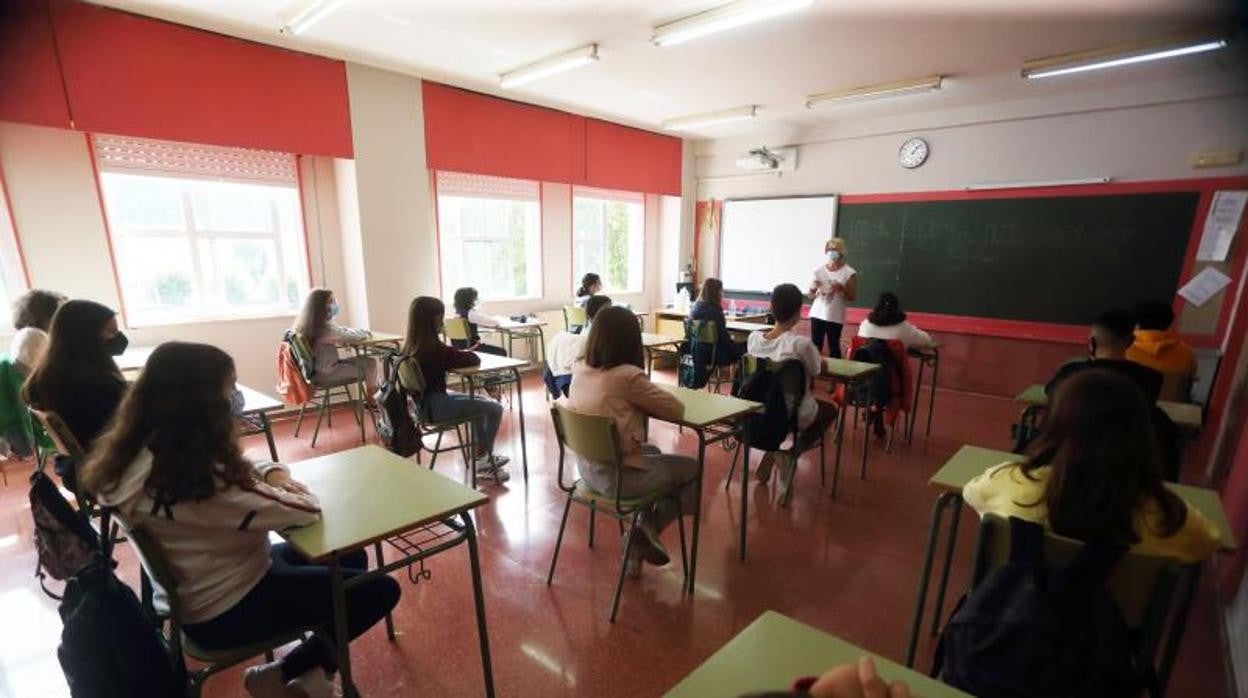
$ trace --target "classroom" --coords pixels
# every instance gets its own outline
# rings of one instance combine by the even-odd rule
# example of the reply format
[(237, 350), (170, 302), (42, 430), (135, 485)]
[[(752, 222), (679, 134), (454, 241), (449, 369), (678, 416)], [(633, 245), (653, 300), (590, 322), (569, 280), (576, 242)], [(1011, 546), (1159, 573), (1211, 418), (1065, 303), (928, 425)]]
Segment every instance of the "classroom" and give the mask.
[(1248, 696), (1248, 7), (1236, 0), (896, 0), (868, 3), (839, 0), (249, 0), (13, 0), (0, 4), (0, 308), (0, 589), (0, 698), (441, 696), (904, 697)]

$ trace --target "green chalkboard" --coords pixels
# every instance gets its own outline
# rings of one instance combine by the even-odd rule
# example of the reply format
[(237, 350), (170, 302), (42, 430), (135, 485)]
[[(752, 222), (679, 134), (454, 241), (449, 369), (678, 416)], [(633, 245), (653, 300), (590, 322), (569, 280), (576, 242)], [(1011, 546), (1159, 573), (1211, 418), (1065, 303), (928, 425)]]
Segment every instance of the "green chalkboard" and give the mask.
[(1143, 298), (1170, 299), (1176, 291), (1199, 197), (1194, 191), (1177, 193), (913, 202), (843, 204), (839, 207), (837, 229), (847, 242), (849, 263), (859, 272), (857, 307), (871, 307), (880, 291), (896, 291), (907, 310), (963, 316), (1071, 324), (1082, 324), (1106, 309), (1130, 306)]

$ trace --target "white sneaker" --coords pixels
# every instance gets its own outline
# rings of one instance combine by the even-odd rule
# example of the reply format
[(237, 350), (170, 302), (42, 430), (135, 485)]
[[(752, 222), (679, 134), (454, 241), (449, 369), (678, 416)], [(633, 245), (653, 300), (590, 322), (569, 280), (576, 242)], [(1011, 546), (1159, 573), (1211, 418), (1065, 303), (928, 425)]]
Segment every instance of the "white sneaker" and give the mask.
[(245, 689), (251, 698), (285, 698), (289, 696), (285, 682), (282, 677), (280, 660), (246, 668), (243, 677), (243, 681)]
[(317, 667), (287, 683), (285, 687), (286, 695), (298, 696), (302, 698), (333, 698), (337, 695), (334, 684), (330, 681), (323, 668)]
[(502, 467), (510, 460), (504, 456), (485, 456), (475, 460), (473, 466), (478, 476), (492, 477), (496, 482), (500, 484), (509, 480), (511, 475)]

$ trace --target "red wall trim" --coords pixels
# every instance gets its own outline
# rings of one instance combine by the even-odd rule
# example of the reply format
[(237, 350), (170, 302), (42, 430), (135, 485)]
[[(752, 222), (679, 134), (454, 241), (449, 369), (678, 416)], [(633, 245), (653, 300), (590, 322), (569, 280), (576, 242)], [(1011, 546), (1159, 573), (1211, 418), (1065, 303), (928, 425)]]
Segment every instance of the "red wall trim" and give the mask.
[[(1062, 344), (1082, 344), (1086, 341), (1088, 330), (1086, 326), (972, 317), (927, 313), (907, 312), (908, 320), (925, 330), (1015, 339), (1025, 339)], [(861, 323), (871, 311), (866, 308), (847, 308), (847, 323)]]
[(71, 128), (72, 122), (58, 58), (54, 35), (48, 13), (46, 0), (20, 0), (0, 3), (0, 110), (0, 120), (54, 127), (66, 129)]

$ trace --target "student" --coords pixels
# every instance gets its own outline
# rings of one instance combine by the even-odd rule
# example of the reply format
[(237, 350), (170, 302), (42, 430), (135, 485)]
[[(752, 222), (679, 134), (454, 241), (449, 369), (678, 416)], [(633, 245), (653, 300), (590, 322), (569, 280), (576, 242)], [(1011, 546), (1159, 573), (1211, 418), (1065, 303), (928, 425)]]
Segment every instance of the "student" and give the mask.
[(584, 275), (582, 279), (581, 284), (576, 293), (574, 304), (579, 307), (584, 307), (589, 298), (600, 293), (603, 288), (603, 284), (599, 275), (591, 272)]
[(477, 289), (470, 287), (456, 289), (453, 300), (454, 309), (457, 317), (467, 320), (469, 329), (470, 340), (453, 340), (452, 345), (459, 349), (482, 352), (495, 355), (506, 356), (506, 351), (500, 347), (482, 343), (481, 338), (478, 332), (478, 327), (498, 327), (501, 323), (499, 318), (482, 313), (476, 310), (479, 295)]
[(717, 366), (728, 366), (736, 363), (745, 352), (745, 345), (733, 341), (726, 326), (726, 318), (722, 307), (723, 299), (723, 284), (718, 278), (707, 278), (703, 283), (699, 297), (689, 312), (689, 319), (697, 321), (710, 321), (716, 327), (717, 339), (715, 357)]
[(603, 295), (597, 295), (590, 298), (585, 306), (587, 321), (586, 326), (579, 332), (560, 331), (552, 340), (548, 354), (548, 368), (543, 376), (551, 396), (557, 398), (568, 394), (575, 362), (583, 358), (585, 347), (593, 320), (600, 311), (612, 305), (611, 299)]
[[(617, 445), (622, 456), (621, 497), (632, 497), (680, 482), (680, 508), (686, 515), (697, 511), (696, 490), (697, 460), (686, 456), (662, 453), (658, 448), (645, 443), (645, 427), (648, 416), (670, 420), (679, 419), (684, 413), (683, 404), (670, 393), (653, 384), (645, 372), (640, 328), (635, 315), (625, 308), (609, 307), (598, 312), (589, 333), (584, 360), (576, 363), (573, 372), (573, 390), (565, 402), (570, 409), (587, 414), (610, 417), (614, 420)], [(627, 563), (630, 574), (640, 573), (640, 559), (655, 565), (666, 565), (670, 558), (658, 535), (677, 518), (677, 506), (671, 499), (664, 499), (642, 514), (633, 550)], [(613, 465), (580, 459), (578, 465), (580, 475), (591, 488), (610, 496), (615, 496), (617, 470)]]
[(1190, 389), (1198, 367), (1192, 348), (1170, 330), (1174, 320), (1174, 312), (1169, 304), (1155, 301), (1146, 301), (1137, 305), (1134, 311), (1136, 326), (1133, 343), (1126, 352), (1126, 358), (1160, 372), (1164, 378), (1160, 399), (1172, 401), (1190, 402)]
[(846, 264), (846, 246), (843, 238), (833, 237), (825, 245), (826, 262), (815, 269), (808, 292), (814, 296), (809, 315), (811, 324), (811, 338), (816, 348), (822, 351), (826, 339), (829, 357), (841, 358), (840, 338), (846, 314), (847, 303), (857, 299), (857, 272)]
[(1081, 540), (1104, 539), (1134, 545), (1139, 552), (1173, 557), (1184, 562), (1197, 562), (1215, 551), (1218, 532), (1204, 516), (1192, 509), (1163, 485), (1160, 455), (1151, 431), (1150, 404), (1129, 376), (1106, 368), (1081, 371), (1064, 381), (1056, 393), (1042, 433), (1029, 448), (1025, 460), (995, 466), (966, 484), (962, 498), (978, 512), (1014, 516), (1046, 525), (1056, 533)]
[[(417, 361), (425, 383), (422, 395), (432, 420), (443, 421), (469, 417), (475, 421), (475, 450), (473, 467), (477, 473), (490, 474), (500, 485), (511, 477), (503, 467), (509, 461), (509, 457), (493, 454), (493, 447), (500, 424), (503, 408), (499, 403), (479, 397), (447, 392), (446, 378), (448, 369), (480, 365), (480, 357), (472, 352), (461, 350), (443, 343), (438, 335), (444, 323), (445, 305), (436, 298), (422, 296), (413, 300), (409, 307), (408, 322), (402, 353)], [(400, 381), (405, 388), (413, 392), (417, 390), (417, 381), (406, 362), (400, 365)]]
[(12, 323), (16, 332), (11, 341), (9, 349), (9, 357), (22, 374), (29, 375), (45, 352), (48, 341), (48, 331), (53, 317), (58, 308), (66, 301), (66, 297), (58, 293), (38, 289), (29, 291), (18, 298), (14, 305)]
[[(785, 283), (775, 287), (771, 295), (770, 309), (776, 323), (771, 330), (752, 332), (747, 339), (748, 355), (777, 362), (791, 360), (801, 361), (807, 376), (807, 385), (797, 410), (798, 426), (800, 430), (798, 447), (799, 453), (819, 442), (820, 436), (837, 417), (835, 405), (815, 399), (812, 388), (813, 378), (822, 372), (822, 360), (819, 350), (811, 340), (797, 333), (794, 328), (800, 321), (804, 296), (795, 284)], [(768, 452), (763, 458), (756, 471), (756, 478), (764, 483), (770, 476), (776, 453)], [(786, 483), (792, 478), (796, 463), (793, 459), (785, 458), (782, 462), (783, 478)]]
[(339, 355), (339, 346), (348, 342), (365, 340), (372, 336), (368, 330), (343, 327), (331, 322), (340, 311), (332, 290), (317, 287), (308, 293), (299, 316), (292, 330), (305, 339), (314, 352), (315, 378), (317, 382), (329, 383), (348, 378), (364, 381), (367, 391), (366, 403), (371, 403), (373, 394), (377, 391), (377, 363), (372, 357), (356, 356), (342, 359)]
[(113, 415), (127, 388), (127, 384), (113, 358), (123, 353), (127, 345), (127, 338), (120, 332), (114, 311), (98, 303), (84, 300), (70, 300), (61, 305), (52, 319), (46, 352), (42, 361), (35, 366), (23, 389), (23, 400), (36, 409), (54, 412), (62, 419), (83, 448), (88, 450)]
[[(114, 510), (127, 530), (142, 528), (166, 557), (175, 580), (183, 632), (201, 646), (215, 651), (239, 647), (317, 624), (332, 638), (330, 571), (326, 566), (308, 564), (287, 544), (269, 545), (269, 532), (310, 524), (319, 519), (319, 502), (278, 463), (251, 464), (242, 454), (229, 404), (236, 377), (232, 359), (221, 350), (207, 345), (172, 342), (157, 347), (119, 410), (115, 421), (81, 469), (81, 484)], [(251, 697), (332, 695), (328, 675), (336, 671), (335, 652), (318, 636), (300, 643), (279, 661), (246, 669), (243, 682)], [(396, 580), (384, 575), (346, 589), (348, 636), (356, 638), (388, 613), (399, 600), (400, 588)], [(367, 556), (360, 551), (343, 558), (347, 578), (366, 568)], [(168, 610), (168, 594), (157, 588), (155, 602), (159, 610)]]
[(906, 349), (914, 347), (922, 348), (931, 347), (934, 343), (930, 335), (907, 321), (906, 313), (901, 310), (898, 297), (893, 292), (884, 292), (879, 295), (875, 306), (869, 315), (859, 326), (858, 337), (888, 340), (899, 340)]

